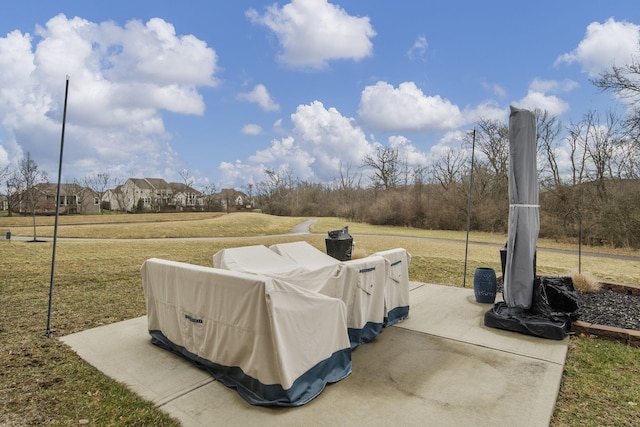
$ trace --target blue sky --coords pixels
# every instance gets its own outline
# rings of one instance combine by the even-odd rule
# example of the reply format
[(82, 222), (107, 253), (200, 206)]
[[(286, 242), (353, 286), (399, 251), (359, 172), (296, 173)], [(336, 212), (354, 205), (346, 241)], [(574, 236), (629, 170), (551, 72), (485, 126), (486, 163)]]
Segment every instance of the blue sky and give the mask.
[(427, 166), (448, 150), (460, 149), (462, 135), (482, 117), (506, 121), (509, 105), (546, 109), (565, 123), (579, 120), (588, 110), (625, 109), (611, 94), (598, 92), (588, 81), (615, 63), (620, 65), (639, 55), (640, 11), (633, 1), (529, 2), (495, 1), (400, 2), (351, 0), (236, 1), (42, 1), (23, 0), (4, 4), (0, 23), (0, 167), (16, 163), (28, 152), (53, 181), (57, 173), (65, 78), (68, 74), (70, 87), (62, 180), (70, 182), (101, 171), (123, 180), (129, 177), (156, 177), (180, 182), (179, 172), (187, 170), (198, 186), (241, 187), (264, 180), (264, 168), (287, 171), (300, 180), (329, 182), (338, 176), (340, 164), (355, 167), (379, 145), (396, 147), (411, 166)]

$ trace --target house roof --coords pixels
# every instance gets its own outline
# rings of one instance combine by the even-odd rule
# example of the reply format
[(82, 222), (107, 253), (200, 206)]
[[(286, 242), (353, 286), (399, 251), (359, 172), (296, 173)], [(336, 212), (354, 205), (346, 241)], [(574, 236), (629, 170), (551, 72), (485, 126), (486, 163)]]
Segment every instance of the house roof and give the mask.
[[(96, 193), (88, 187), (84, 187), (75, 183), (61, 183), (60, 186), (60, 195), (76, 195), (85, 191), (90, 191)], [(34, 186), (37, 190), (45, 194), (55, 195), (57, 191), (57, 183), (41, 183)]]
[(159, 178), (145, 178), (144, 180), (150, 185), (152, 189), (159, 190), (167, 190), (171, 188), (169, 184), (163, 179)]
[(199, 195), (203, 193), (183, 183), (172, 182), (169, 185), (172, 189), (174, 192), (179, 193), (177, 192), (184, 193), (190, 193)]

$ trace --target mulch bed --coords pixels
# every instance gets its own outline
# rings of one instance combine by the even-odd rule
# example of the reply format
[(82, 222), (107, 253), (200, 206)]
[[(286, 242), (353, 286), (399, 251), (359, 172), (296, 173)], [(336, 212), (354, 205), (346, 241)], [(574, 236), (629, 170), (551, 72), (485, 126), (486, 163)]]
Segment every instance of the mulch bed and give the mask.
[(626, 329), (631, 329), (640, 331), (640, 295), (636, 295), (617, 292), (610, 289), (603, 289), (596, 292), (578, 292), (579, 297), (582, 308), (579, 320), (583, 322), (595, 324), (604, 325)]
[(640, 347), (640, 286), (609, 283), (602, 283), (602, 290), (595, 292), (578, 292), (581, 305), (581, 313), (577, 321), (573, 322), (572, 327), (573, 332), (577, 334), (593, 335), (605, 339), (624, 343), (636, 347)]

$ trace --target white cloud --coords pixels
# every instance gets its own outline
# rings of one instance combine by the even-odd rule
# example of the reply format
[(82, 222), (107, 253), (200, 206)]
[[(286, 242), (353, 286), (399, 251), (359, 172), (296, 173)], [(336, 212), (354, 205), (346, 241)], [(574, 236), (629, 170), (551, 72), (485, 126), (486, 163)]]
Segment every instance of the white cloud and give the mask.
[(546, 111), (553, 116), (559, 116), (569, 110), (569, 104), (555, 96), (532, 90), (529, 90), (525, 97), (512, 103), (516, 107), (531, 110), (538, 109)]
[(363, 131), (355, 123), (354, 119), (342, 116), (336, 108), (325, 108), (321, 102), (315, 101), (310, 104), (298, 106), (295, 113), (290, 116), (294, 127), (290, 135), (279, 139), (274, 139), (269, 147), (259, 150), (245, 161), (221, 164), (219, 169), (223, 173), (225, 182), (237, 185), (243, 184), (233, 180), (242, 179), (247, 181), (252, 178), (254, 182), (262, 180), (262, 172), (266, 166), (280, 171), (287, 170), (292, 172), (298, 179), (327, 182), (338, 176), (340, 163), (358, 166), (366, 154), (371, 152), (372, 144), (368, 142)]
[(564, 93), (569, 92), (578, 87), (578, 83), (570, 79), (566, 79), (560, 82), (555, 80), (546, 80), (535, 78), (529, 86), (529, 90), (536, 92), (540, 92), (545, 93), (549, 92), (556, 93)]
[(262, 127), (256, 124), (247, 124), (245, 125), (244, 125), (241, 131), (243, 134), (250, 135), (254, 136), (259, 135), (262, 133)]
[(406, 163), (409, 168), (420, 166), (426, 166), (428, 159), (426, 153), (422, 152), (407, 138), (403, 136), (392, 136), (388, 138), (389, 146), (398, 151), (399, 160), (403, 163)]
[(521, 99), (513, 102), (514, 106), (531, 110), (538, 109), (545, 110), (553, 116), (558, 116), (570, 110), (569, 104), (557, 96), (552, 93), (566, 93), (571, 91), (577, 87), (577, 83), (571, 80), (567, 79), (563, 81), (549, 80), (544, 80), (536, 78), (530, 83), (527, 95)]
[(614, 65), (621, 66), (630, 63), (632, 56), (638, 54), (638, 42), (640, 34), (640, 26), (626, 21), (617, 21), (613, 18), (609, 18), (605, 23), (594, 22), (588, 25), (584, 38), (574, 50), (557, 58), (556, 64), (566, 63), (570, 64), (575, 62), (580, 64), (583, 72), (587, 73), (590, 77), (596, 77), (601, 73), (608, 70)]
[(4, 146), (0, 145), (0, 169), (4, 168), (5, 167), (9, 164), (9, 156), (7, 152), (3, 147)]
[(257, 104), (265, 111), (278, 111), (280, 107), (271, 97), (271, 96), (264, 85), (259, 84), (254, 87), (252, 91), (246, 93), (242, 93), (238, 95), (238, 99), (246, 101)]
[(454, 129), (463, 124), (463, 119), (460, 109), (449, 101), (437, 95), (431, 96), (425, 95), (419, 87), (413, 82), (403, 82), (396, 89), (388, 83), (381, 81), (372, 86), (367, 86), (362, 93), (358, 112), (361, 120), (373, 129), (384, 131), (426, 131), (435, 130), (439, 131)]
[(192, 35), (177, 35), (173, 25), (159, 18), (154, 18), (145, 23), (133, 20), (122, 27), (112, 22), (94, 23), (78, 17), (69, 19), (61, 13), (35, 29), (36, 38), (15, 30), (0, 40), (0, 120), (4, 137), (2, 145), (13, 159), (29, 151), (42, 169), (55, 170), (61, 125), (65, 76), (70, 76), (67, 131), (65, 137), (65, 165), (79, 177), (99, 169), (105, 170), (163, 171), (180, 160), (168, 144), (170, 136), (165, 129), (161, 110), (185, 114), (203, 114), (205, 106), (198, 87), (216, 85), (217, 56), (214, 50)]
[(505, 99), (507, 95), (507, 91), (501, 85), (494, 83), (493, 84), (484, 82), (486, 83), (482, 83), (482, 86), (486, 89), (490, 91), (496, 96), (501, 99)]
[(294, 0), (280, 8), (275, 4), (268, 7), (264, 15), (260, 15), (255, 9), (246, 10), (246, 15), (252, 23), (265, 26), (276, 34), (282, 50), (279, 55), (279, 59), (284, 63), (292, 67), (320, 69), (326, 67), (329, 60), (345, 59), (358, 60), (370, 56), (373, 48), (371, 40), (376, 34), (371, 25), (368, 17), (358, 17), (350, 16), (344, 9), (325, 0)]
[(467, 124), (475, 123), (483, 119), (502, 121), (506, 120), (508, 117), (508, 109), (500, 106), (494, 101), (491, 100), (480, 103), (478, 106), (465, 108), (462, 113), (464, 123)]
[(425, 56), (427, 47), (428, 47), (428, 43), (425, 36), (421, 34), (414, 42), (414, 43), (407, 53), (408, 58), (412, 60), (419, 59), (423, 61), (425, 60)]
[(282, 119), (280, 118), (273, 123), (272, 128), (273, 132), (280, 134), (284, 134), (287, 132), (285, 128), (283, 127), (282, 123)]

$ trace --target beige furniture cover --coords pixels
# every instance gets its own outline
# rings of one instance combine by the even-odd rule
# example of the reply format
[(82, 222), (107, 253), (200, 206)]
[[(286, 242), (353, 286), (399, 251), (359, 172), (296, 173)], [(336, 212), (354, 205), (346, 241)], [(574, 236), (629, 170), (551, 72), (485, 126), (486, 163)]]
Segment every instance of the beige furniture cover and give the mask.
[(351, 352), (347, 329), (345, 304), (339, 299), (312, 292), (279, 279), (152, 258), (143, 263), (141, 270), (142, 280), (147, 309), (149, 329), (153, 343), (179, 354), (199, 364), (227, 386), (235, 388), (250, 404), (258, 405), (299, 406), (311, 400), (323, 390), (326, 384), (338, 381), (351, 373)]
[(352, 348), (364, 342), (368, 342), (381, 332), (384, 320), (384, 291), (387, 275), (385, 258), (378, 256), (374, 256), (346, 263), (336, 262), (297, 262), (279, 254), (263, 245), (248, 246), (224, 249), (213, 255), (214, 267), (237, 271), (263, 275), (283, 280), (310, 291), (341, 299), (347, 305), (347, 326)]
[(386, 260), (388, 274), (386, 279), (385, 292), (385, 326), (393, 325), (409, 317), (409, 267), (411, 260), (411, 255), (404, 248), (397, 248), (375, 253), (374, 255), (382, 256)]
[[(385, 326), (394, 324), (408, 317), (409, 311), (409, 267), (411, 260), (411, 255), (402, 247), (379, 252), (373, 255), (382, 256), (387, 262), (384, 298), (384, 322)], [(300, 241), (273, 245), (268, 248), (298, 264), (314, 268), (318, 268), (329, 265), (334, 265), (343, 263), (347, 266), (351, 265), (359, 260), (340, 261), (324, 253), (305, 241)]]

